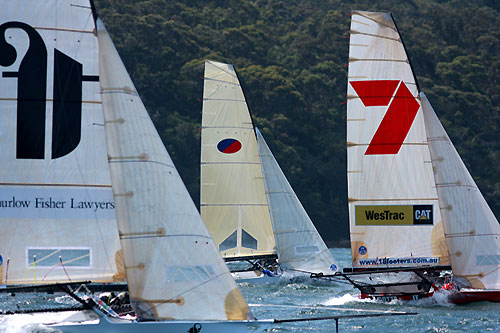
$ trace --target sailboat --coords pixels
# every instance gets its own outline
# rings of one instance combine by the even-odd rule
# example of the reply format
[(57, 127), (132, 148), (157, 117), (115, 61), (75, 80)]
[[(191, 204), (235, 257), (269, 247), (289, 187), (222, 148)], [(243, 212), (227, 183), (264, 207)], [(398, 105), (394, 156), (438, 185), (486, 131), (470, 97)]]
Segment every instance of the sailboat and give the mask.
[[(431, 296), (436, 292), (446, 292), (451, 303), (467, 303), (475, 301), (500, 301), (500, 262), (498, 258), (500, 251), (500, 226), (452, 144), (425, 95), (420, 90), (402, 41), (391, 14), (353, 11), (349, 60), (348, 107), (347, 132), (349, 204), (353, 267), (359, 271), (344, 276), (361, 290), (361, 296), (389, 300), (395, 298), (408, 300)], [(438, 273), (452, 268), (452, 292), (445, 291), (450, 286)], [(373, 278), (370, 283), (353, 279), (368, 274)]]
[(374, 12), (352, 11), (347, 96), (347, 157), (348, 197), (352, 263), (352, 269), (343, 271), (352, 283), (361, 290), (362, 297), (415, 299), (432, 295), (432, 287), (441, 270), (449, 268), (448, 246), (445, 238), (440, 206), (435, 184), (421, 103), (419, 99), (419, 87), (406, 52), (404, 44), (391, 14)]
[[(78, 318), (69, 316), (64, 322), (53, 325), (64, 332), (127, 331), (147, 330), (151, 332), (161, 331), (246, 332), (249, 325), (258, 326), (270, 323), (255, 320), (219, 253), (152, 122), (102, 22), (98, 19), (92, 2), (81, 0), (68, 1), (45, 1), (37, 3), (37, 15), (20, 14), (32, 10), (32, 2), (6, 3), (1, 16), (14, 20), (1, 24), (3, 42), (1, 56), (2, 66), (8, 66), (6, 59), (22, 67), (16, 75), (3, 73), (2, 81), (17, 76), (19, 81), (29, 75), (39, 75), (40, 65), (32, 63), (45, 54), (40, 51), (46, 42), (53, 47), (75, 47), (83, 52), (82, 59), (91, 61), (92, 66), (82, 73), (82, 65), (57, 53), (52, 59), (56, 66), (54, 78), (58, 76), (58, 61), (62, 61), (62, 68), (77, 76), (58, 78), (67, 83), (93, 74), (91, 89), (84, 89), (83, 100), (87, 100), (90, 115), (82, 115), (88, 127), (92, 127), (94, 121), (101, 125), (84, 134), (87, 141), (92, 133), (99, 139), (105, 138), (106, 146), (95, 147), (96, 161), (81, 159), (86, 166), (92, 167), (92, 163), (103, 162), (91, 168), (94, 172), (84, 180), (112, 180), (103, 189), (110, 197), (116, 216), (115, 232), (119, 237), (130, 299), (138, 320), (132, 322), (102, 311), (66, 288), (67, 293), (95, 311), (78, 313)], [(20, 87), (17, 98), (6, 98), (2, 102), (18, 106), (18, 113), (36, 111), (34, 104), (38, 99), (22, 97)], [(54, 238), (73, 236), (65, 229), (52, 228), (39, 235), (50, 235)], [(76, 104), (80, 91), (66, 87), (67, 103)], [(90, 265), (114, 258), (115, 252), (92, 254), (96, 256)], [(62, 125), (71, 126), (79, 117), (63, 118), (72, 110), (64, 108)], [(53, 169), (54, 178), (46, 177), (48, 181), (54, 181), (58, 172), (67, 177), (72, 175), (62, 167)], [(90, 270), (79, 268), (83, 271), (71, 281), (84, 281), (94, 277), (86, 275)], [(58, 209), (59, 192), (45, 190), (52, 198), (54, 209)], [(31, 173), (36, 175), (37, 165), (22, 154), (24, 166), (32, 166)], [(87, 239), (89, 231), (74, 228), (72, 233)], [(67, 163), (77, 172), (82, 170), (76, 160)], [(95, 168), (102, 166), (109, 174), (107, 179)], [(100, 238), (98, 225), (92, 232), (93, 237)], [(20, 55), (28, 48), (24, 58), (16, 60), (17, 51)], [(80, 253), (76, 261), (85, 262), (85, 255)], [(71, 265), (65, 262), (63, 271), (68, 272)], [(88, 193), (99, 192), (92, 187), (87, 186)], [(62, 137), (70, 138), (67, 127)], [(22, 81), (19, 86), (37, 83)], [(22, 102), (32, 103), (22, 109)], [(55, 95), (53, 105), (60, 103)], [(14, 194), (17, 200), (24, 193)], [(74, 57), (76, 52), (65, 51)], [(19, 38), (19, 44), (11, 42)], [(25, 133), (19, 136), (24, 141)], [(68, 191), (78, 192), (70, 187)]]
[(329, 272), (338, 270), (335, 262), (282, 172), (260, 134), (255, 130), (239, 79), (233, 65), (206, 60), (205, 65), (201, 145), (201, 215), (226, 262), (239, 261), (247, 261), (251, 263), (250, 268), (234, 270), (232, 275), (240, 281), (254, 281), (279, 276), (276, 272), (284, 269), (311, 273)]
[(89, 10), (76, 6), (82, 2), (88, 7), (88, 1), (76, 1), (63, 5), (50, 0), (40, 6), (39, 15), (29, 15), (22, 9), (33, 7), (33, 2), (3, 2), (0, 17), (0, 150), (2, 154), (2, 165), (0, 172), (0, 284), (4, 286), (58, 283), (89, 280), (100, 283), (124, 282), (125, 278), (122, 256), (116, 225), (115, 209), (106, 154), (101, 102), (99, 93), (97, 40), (93, 34), (94, 24), (89, 18)]

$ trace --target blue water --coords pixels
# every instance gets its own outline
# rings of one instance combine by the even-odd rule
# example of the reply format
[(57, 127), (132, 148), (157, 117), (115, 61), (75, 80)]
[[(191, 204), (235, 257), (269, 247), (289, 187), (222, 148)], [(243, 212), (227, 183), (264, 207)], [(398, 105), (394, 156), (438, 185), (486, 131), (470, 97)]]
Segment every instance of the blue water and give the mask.
[[(244, 283), (239, 285), (254, 315), (259, 319), (272, 318), (283, 319), (292, 318), (316, 317), (349, 314), (363, 314), (398, 311), (417, 312), (419, 315), (349, 319), (340, 319), (339, 324), (339, 332), (400, 332), (404, 331), (423, 332), (500, 332), (500, 304), (483, 302), (462, 306), (448, 304), (444, 299), (436, 298), (407, 302), (394, 301), (390, 303), (383, 303), (375, 301), (360, 300), (355, 296), (359, 293), (349, 285), (341, 283), (301, 281), (292, 281), (282, 278), (277, 284), (257, 285)], [(334, 320), (324, 321), (277, 324), (272, 326), (269, 332), (335, 332), (335, 324)], [(13, 317), (0, 323), (0, 332), (55, 332), (36, 325), (28, 327)], [(350, 249), (330, 249), (341, 267), (350, 267)], [(68, 297), (40, 295), (35, 299), (27, 297), (26, 302), (43, 304), (49, 302), (72, 302)], [(3, 294), (0, 298), (0, 306), (5, 307), (12, 299)], [(28, 307), (34, 304), (21, 304)]]
[[(321, 283), (292, 283), (283, 281), (275, 285), (260, 285), (241, 284), (240, 287), (254, 314), (259, 318), (280, 318), (315, 317), (342, 314), (367, 314), (371, 312), (401, 311), (408, 312), (417, 312), (419, 315), (409, 316), (379, 317), (356, 319), (340, 319), (339, 324), (339, 332), (400, 332), (404, 331), (423, 332), (500, 332), (500, 303), (492, 303), (484, 302), (461, 306), (449, 304), (441, 297), (408, 302), (394, 301), (387, 303), (368, 300), (361, 300), (356, 297), (359, 293), (349, 285), (339, 283), (335, 284)], [(329, 321), (290, 323), (277, 325), (272, 328), (271, 332), (335, 332), (335, 321)], [(350, 249), (330, 249), (340, 267), (350, 267)]]

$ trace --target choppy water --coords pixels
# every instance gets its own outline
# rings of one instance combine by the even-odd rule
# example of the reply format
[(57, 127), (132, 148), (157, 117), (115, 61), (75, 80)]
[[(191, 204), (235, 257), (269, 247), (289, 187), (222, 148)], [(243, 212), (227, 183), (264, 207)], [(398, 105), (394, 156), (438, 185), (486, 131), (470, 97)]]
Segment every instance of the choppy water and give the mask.
[[(367, 300), (360, 300), (355, 296), (359, 293), (349, 285), (338, 283), (334, 284), (323, 282), (291, 282), (283, 278), (278, 284), (260, 285), (240, 284), (241, 289), (255, 316), (261, 319), (268, 318), (294, 318), (327, 316), (341, 314), (364, 314), (372, 312), (400, 311), (413, 312), (419, 312), (414, 316), (381, 317), (339, 320), (339, 332), (399, 332), (403, 331), (424, 332), (500, 332), (500, 304), (483, 302), (462, 306), (458, 306), (446, 303), (444, 299), (436, 298), (407, 302), (394, 301), (390, 303), (383, 303)], [(270, 332), (335, 332), (335, 321), (328, 321), (289, 323), (276, 325), (271, 328)], [(54, 332), (36, 325), (28, 326), (14, 316), (0, 323), (0, 332)], [(350, 263), (350, 249), (330, 249), (341, 267), (348, 267)], [(37, 303), (66, 301), (53, 295), (49, 299), (45, 296), (30, 301)], [(0, 298), (0, 306), (4, 306), (11, 299), (7, 298)]]

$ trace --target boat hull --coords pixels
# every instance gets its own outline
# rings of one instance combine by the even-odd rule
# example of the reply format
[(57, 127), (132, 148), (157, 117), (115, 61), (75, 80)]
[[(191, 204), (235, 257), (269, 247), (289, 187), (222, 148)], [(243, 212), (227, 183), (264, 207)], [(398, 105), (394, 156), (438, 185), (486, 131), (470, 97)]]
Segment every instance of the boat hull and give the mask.
[[(485, 290), (463, 289), (459, 291), (455, 290), (449, 293), (447, 298), (450, 303), (458, 305), (463, 305), (475, 302), (485, 302), (483, 301), (500, 303), (500, 290)], [(361, 299), (373, 299), (381, 301), (389, 302), (396, 299), (398, 300), (407, 301), (416, 300), (426, 298), (433, 296), (434, 292), (430, 292), (423, 294), (415, 294), (411, 295), (407, 294), (397, 295), (371, 295), (362, 293), (360, 296)]]
[(105, 317), (101, 317), (98, 321), (75, 323), (67, 323), (48, 326), (55, 328), (64, 333), (80, 333), (93, 332), (120, 333), (145, 332), (152, 333), (159, 332), (166, 333), (170, 332), (209, 333), (221, 333), (226, 332), (237, 333), (248, 332), (251, 327), (253, 332), (261, 332), (272, 323), (269, 321), (180, 321), (144, 322), (132, 322), (127, 320)]
[(486, 301), (491, 302), (500, 303), (500, 290), (483, 290), (465, 289), (460, 290), (452, 292), (448, 297), (448, 299), (451, 303), (461, 305), (475, 302), (479, 302)]
[(249, 283), (256, 284), (275, 283), (279, 282), (281, 274), (277, 275), (270, 276), (265, 274), (260, 271), (245, 271), (243, 272), (232, 272), (231, 274), (237, 283)]
[(380, 295), (360, 294), (359, 298), (362, 299), (372, 299), (384, 302), (391, 302), (392, 300), (396, 300), (409, 301), (422, 299), (431, 297), (433, 295), (433, 291), (428, 293), (418, 294), (402, 294)]

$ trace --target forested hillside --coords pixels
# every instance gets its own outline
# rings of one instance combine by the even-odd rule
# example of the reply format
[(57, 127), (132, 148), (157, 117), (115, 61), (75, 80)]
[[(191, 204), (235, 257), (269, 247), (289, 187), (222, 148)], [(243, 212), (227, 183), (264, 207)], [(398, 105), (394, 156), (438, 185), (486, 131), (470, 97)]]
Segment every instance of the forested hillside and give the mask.
[(425, 92), (497, 217), (500, 217), (500, 143), (498, 131), (500, 123), (500, 1), (490, 0), (447, 1), (443, 0), (357, 0), (351, 1), (329, 0), (216, 0), (212, 1), (128, 0), (96, 0), (97, 12), (103, 19), (159, 131), (195, 202), (199, 204), (199, 181), (201, 100), (203, 88), (203, 60), (208, 59), (232, 63), (238, 72), (256, 125), (263, 133), (282, 168), (323, 237), (331, 246), (344, 244), (348, 237), (346, 166), (346, 85), (350, 14), (351, 9), (392, 12), (402, 35), (421, 87)]

